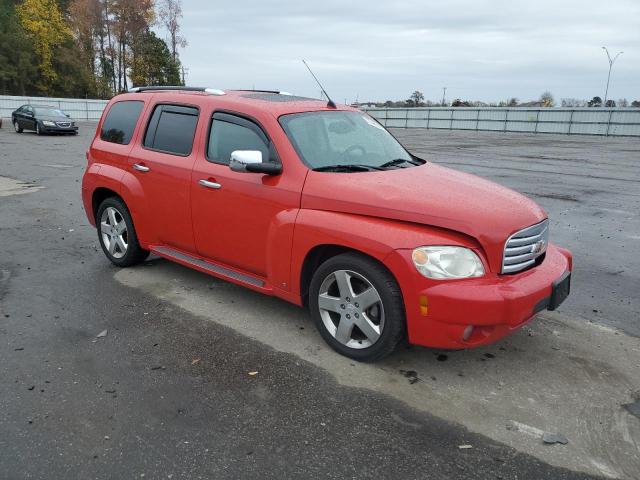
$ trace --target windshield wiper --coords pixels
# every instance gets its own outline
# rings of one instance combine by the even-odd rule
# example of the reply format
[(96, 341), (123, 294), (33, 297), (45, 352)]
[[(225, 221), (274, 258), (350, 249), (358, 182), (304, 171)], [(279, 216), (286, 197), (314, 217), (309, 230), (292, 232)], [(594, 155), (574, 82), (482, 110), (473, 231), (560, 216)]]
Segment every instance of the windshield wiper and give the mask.
[(385, 163), (379, 166), (379, 167), (383, 169), (391, 167), (400, 165), (406, 163), (408, 163), (415, 166), (421, 165), (422, 164), (418, 162), (413, 160), (406, 159), (402, 159), (398, 158), (400, 159), (395, 159)]
[(313, 169), (315, 171), (363, 171), (380, 170), (384, 170), (384, 168), (376, 166), (369, 165), (363, 164), (337, 164), (331, 165), (318, 167)]

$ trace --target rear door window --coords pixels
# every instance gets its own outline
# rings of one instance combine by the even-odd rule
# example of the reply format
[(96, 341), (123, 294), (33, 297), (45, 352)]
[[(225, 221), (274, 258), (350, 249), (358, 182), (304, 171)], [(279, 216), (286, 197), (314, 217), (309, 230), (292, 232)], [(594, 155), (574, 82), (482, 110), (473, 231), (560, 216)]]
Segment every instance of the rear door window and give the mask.
[(106, 116), (101, 129), (101, 139), (108, 142), (126, 145), (130, 142), (136, 125), (144, 104), (142, 101), (122, 101), (113, 104), (109, 110)]
[(188, 156), (192, 150), (195, 132), (198, 120), (199, 112), (197, 108), (184, 106), (163, 104), (156, 106), (149, 122), (145, 135), (143, 144), (145, 148), (160, 151), (166, 153), (183, 156)]

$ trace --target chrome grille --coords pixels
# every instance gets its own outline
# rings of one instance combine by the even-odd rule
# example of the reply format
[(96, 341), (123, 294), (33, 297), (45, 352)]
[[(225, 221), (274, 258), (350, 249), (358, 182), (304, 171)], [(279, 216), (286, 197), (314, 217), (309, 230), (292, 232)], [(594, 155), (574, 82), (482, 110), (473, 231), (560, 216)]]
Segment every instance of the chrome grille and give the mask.
[(549, 233), (549, 228), (548, 219), (542, 222), (519, 231), (512, 235), (506, 242), (504, 251), (502, 269), (503, 274), (515, 273), (521, 271), (534, 264), (538, 258), (545, 253), (548, 245)]
[(58, 127), (67, 128), (71, 126), (71, 122), (56, 122), (56, 124)]

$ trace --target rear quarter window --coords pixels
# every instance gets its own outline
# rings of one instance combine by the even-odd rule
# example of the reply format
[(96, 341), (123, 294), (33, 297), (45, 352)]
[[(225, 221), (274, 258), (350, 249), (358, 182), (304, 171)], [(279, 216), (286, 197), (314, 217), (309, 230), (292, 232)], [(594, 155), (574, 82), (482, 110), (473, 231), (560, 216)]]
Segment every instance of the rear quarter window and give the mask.
[(143, 101), (121, 101), (113, 104), (107, 113), (101, 129), (100, 138), (105, 141), (118, 144), (126, 145), (130, 142), (139, 117), (144, 105)]

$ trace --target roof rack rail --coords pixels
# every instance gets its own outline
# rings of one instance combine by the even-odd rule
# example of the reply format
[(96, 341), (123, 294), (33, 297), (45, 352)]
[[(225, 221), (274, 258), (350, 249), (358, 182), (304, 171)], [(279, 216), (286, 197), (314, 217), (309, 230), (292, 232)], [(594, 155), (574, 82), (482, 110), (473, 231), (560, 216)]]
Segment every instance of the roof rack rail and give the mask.
[(202, 92), (207, 93), (211, 95), (225, 95), (225, 92), (223, 90), (205, 87), (198, 87), (176, 86), (142, 86), (138, 87), (134, 87), (128, 90), (131, 93), (136, 93), (150, 91), (183, 91)]
[(293, 96), (293, 94), (285, 91), (272, 90), (252, 89), (239, 89), (235, 91), (239, 91), (244, 92), (267, 93), (278, 94), (282, 95)]

